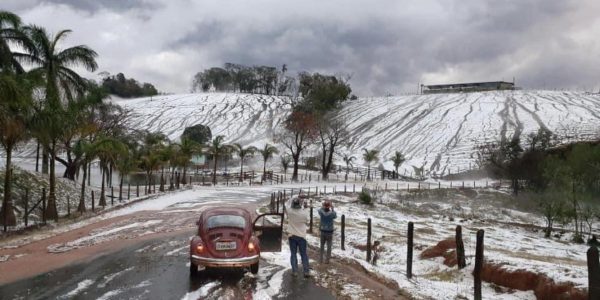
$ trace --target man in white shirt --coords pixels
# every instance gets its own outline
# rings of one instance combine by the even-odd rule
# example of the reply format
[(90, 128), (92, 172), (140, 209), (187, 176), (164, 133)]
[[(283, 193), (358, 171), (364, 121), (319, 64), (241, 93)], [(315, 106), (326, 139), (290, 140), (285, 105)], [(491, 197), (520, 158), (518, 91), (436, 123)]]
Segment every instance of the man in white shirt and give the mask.
[(293, 198), (290, 202), (290, 208), (286, 209), (288, 226), (287, 229), (289, 236), (289, 245), (291, 253), (291, 259), (292, 273), (295, 277), (298, 268), (297, 263), (297, 252), (300, 253), (303, 269), (304, 277), (309, 277), (309, 262), (307, 254), (307, 243), (306, 239), (308, 212), (307, 205), (299, 198)]

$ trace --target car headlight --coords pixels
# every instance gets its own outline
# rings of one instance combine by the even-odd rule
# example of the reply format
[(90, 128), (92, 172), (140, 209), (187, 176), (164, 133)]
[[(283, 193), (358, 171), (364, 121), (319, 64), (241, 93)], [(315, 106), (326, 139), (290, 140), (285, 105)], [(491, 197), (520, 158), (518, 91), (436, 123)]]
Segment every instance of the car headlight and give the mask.
[(250, 252), (254, 252), (256, 249), (256, 248), (253, 242), (249, 242), (248, 245), (248, 249)]
[(198, 244), (196, 247), (196, 252), (199, 253), (203, 253), (204, 249), (204, 246), (202, 244)]

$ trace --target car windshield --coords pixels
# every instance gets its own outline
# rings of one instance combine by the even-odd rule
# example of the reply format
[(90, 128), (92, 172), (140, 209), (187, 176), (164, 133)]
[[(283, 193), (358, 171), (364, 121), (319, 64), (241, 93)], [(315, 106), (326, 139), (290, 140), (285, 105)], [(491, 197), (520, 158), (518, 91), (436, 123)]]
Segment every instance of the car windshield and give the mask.
[(219, 215), (215, 216), (210, 216), (206, 222), (207, 229), (211, 229), (219, 227), (228, 227), (245, 228), (246, 222), (244, 218), (240, 216), (232, 215)]

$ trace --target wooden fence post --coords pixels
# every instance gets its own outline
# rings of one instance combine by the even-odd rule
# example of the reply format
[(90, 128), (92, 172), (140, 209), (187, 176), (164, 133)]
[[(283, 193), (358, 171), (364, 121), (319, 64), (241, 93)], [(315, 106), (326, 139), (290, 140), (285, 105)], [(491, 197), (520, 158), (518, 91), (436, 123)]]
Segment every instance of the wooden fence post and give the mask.
[(474, 272), (474, 300), (482, 300), (481, 281), (481, 274), (483, 265), (484, 249), (484, 230), (481, 229), (477, 231), (476, 252)]
[(310, 212), (309, 229), (309, 233), (313, 233), (313, 207), (312, 198), (310, 201)]
[(70, 199), (68, 195), (67, 196), (67, 216), (70, 216)]
[(128, 200), (130, 200), (131, 192), (131, 185), (132, 184), (128, 183), (127, 199)]
[(595, 246), (591, 246), (587, 252), (588, 276), (588, 299), (600, 299), (600, 273), (599, 254), (598, 250)]
[(407, 278), (412, 278), (412, 270), (413, 250), (413, 245), (414, 229), (414, 225), (413, 221), (408, 223), (407, 246)]
[(114, 206), (114, 189), (111, 185), (111, 206)]
[(367, 227), (368, 227), (367, 230), (367, 262), (370, 262), (371, 260), (371, 237), (372, 233), (371, 226), (371, 218), (368, 218)]
[(42, 188), (42, 218), (43, 224), (46, 224), (46, 193), (45, 188)]
[(139, 188), (139, 184), (140, 183), (136, 184), (136, 197), (139, 197), (140, 192)]
[(344, 250), (345, 250), (345, 215), (342, 215), (341, 218), (341, 249)]
[(457, 264), (459, 269), (466, 267), (466, 265), (464, 245), (462, 238), (462, 228), (459, 224), (456, 227), (456, 234), (455, 236), (456, 246)]
[(94, 192), (92, 189), (91, 191), (92, 205), (91, 203), (92, 211), (96, 210), (95, 209), (95, 201)]
[(353, 184), (353, 193), (357, 193), (355, 191), (355, 184)]
[(29, 196), (28, 194), (29, 190), (27, 189), (25, 189), (25, 193), (24, 212), (25, 210), (24, 219), (25, 227), (29, 226), (28, 225), (28, 208)]

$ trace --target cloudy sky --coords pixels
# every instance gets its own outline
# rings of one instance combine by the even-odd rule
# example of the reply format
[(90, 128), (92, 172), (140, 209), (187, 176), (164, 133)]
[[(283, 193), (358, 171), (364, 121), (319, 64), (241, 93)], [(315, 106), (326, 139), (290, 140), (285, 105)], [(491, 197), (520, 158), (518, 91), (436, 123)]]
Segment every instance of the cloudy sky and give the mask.
[[(379, 0), (375, 1), (323, 0), (284, 1), (278, 0), (8, 0), (0, 0), (0, 8), (19, 14), (25, 22), (41, 25), (53, 32), (63, 29), (74, 30), (63, 45), (86, 44), (99, 53), (99, 70), (114, 74), (122, 72), (139, 80), (153, 83), (159, 90), (167, 92), (189, 92), (192, 76), (199, 71), (228, 62), (250, 65), (260, 64), (278, 66), (286, 64), (293, 73), (302, 70), (352, 75), (351, 84), (355, 93), (361, 96), (396, 94), (416, 91), (419, 83), (431, 84), (435, 83), (516, 79), (517, 85), (528, 88), (596, 90), (600, 87), (600, 0), (517, 0), (493, 1), (471, 0)], [(86, 74), (87, 78), (98, 78), (97, 74)]]

